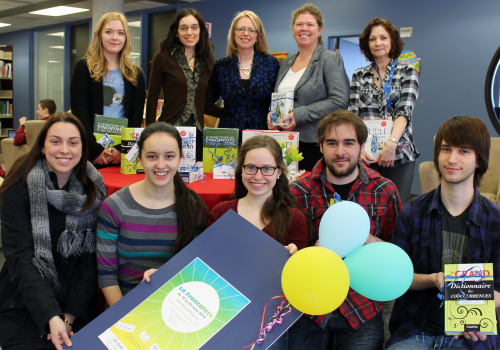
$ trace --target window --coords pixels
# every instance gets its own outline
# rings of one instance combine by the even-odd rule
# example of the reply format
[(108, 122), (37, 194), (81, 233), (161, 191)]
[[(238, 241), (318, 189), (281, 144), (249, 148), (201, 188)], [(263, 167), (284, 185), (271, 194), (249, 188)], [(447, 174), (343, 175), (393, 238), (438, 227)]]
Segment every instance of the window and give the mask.
[(35, 32), (35, 53), (34, 62), (35, 66), (34, 79), (34, 106), (38, 106), (38, 101), (44, 99), (53, 99), (57, 106), (57, 111), (62, 111), (64, 104), (64, 28), (57, 28), (48, 30)]
[(141, 20), (140, 15), (134, 15), (129, 17), (128, 15), (127, 20), (129, 24), (130, 37), (130, 42), (132, 46), (131, 58), (136, 65), (141, 66), (141, 61), (140, 63), (141, 56), (140, 51), (141, 53)]

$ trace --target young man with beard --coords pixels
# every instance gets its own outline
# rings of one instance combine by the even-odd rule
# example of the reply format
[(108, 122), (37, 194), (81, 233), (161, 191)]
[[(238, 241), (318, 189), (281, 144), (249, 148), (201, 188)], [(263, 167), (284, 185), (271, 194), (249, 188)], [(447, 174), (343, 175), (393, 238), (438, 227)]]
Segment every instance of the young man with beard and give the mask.
[[(393, 183), (359, 161), (368, 133), (367, 129), (361, 118), (352, 112), (346, 111), (335, 111), (322, 119), (317, 128), (317, 134), (323, 158), (318, 161), (309, 175), (299, 179), (291, 184), (291, 191), (316, 225), (316, 239), (321, 218), (332, 201), (346, 200), (356, 202), (366, 209), (370, 219), (371, 227), (369, 238), (365, 244), (377, 241), (390, 241), (392, 233), (401, 204), (396, 187)], [(331, 314), (319, 316), (303, 316), (288, 330), (289, 349), (311, 350), (326, 349), (352, 349), (382, 349), (384, 338), (384, 331), (382, 315), (383, 303), (370, 300), (350, 289), (347, 297), (343, 304)]]
[(500, 340), (498, 335), (487, 336), (478, 332), (466, 332), (463, 336), (445, 336), (444, 331), (444, 310), (441, 300), (437, 298), (438, 292), (443, 290), (444, 264), (473, 263), (493, 263), (495, 306), (500, 307), (500, 221), (500, 208), (480, 194), (477, 188), (488, 167), (490, 146), (490, 136), (486, 125), (479, 119), (472, 117), (453, 117), (443, 124), (435, 137), (434, 154), (434, 164), (439, 174), (440, 184), (437, 189), (413, 199), (404, 207), (398, 219), (392, 241), (406, 251), (412, 260), (414, 268), (414, 278), (409, 291), (396, 300), (390, 323), (391, 338), (388, 343), (390, 350), (413, 349), (500, 349)]

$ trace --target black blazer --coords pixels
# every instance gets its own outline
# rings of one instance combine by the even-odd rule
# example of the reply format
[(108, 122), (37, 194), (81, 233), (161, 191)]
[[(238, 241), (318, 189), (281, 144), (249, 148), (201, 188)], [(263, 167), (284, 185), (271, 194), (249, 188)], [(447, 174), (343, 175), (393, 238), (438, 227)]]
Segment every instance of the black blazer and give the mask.
[[(95, 114), (102, 115), (104, 102), (103, 99), (103, 84), (94, 80), (91, 76), (85, 58), (76, 63), (73, 73), (70, 86), (71, 100), (71, 110), (74, 115), (79, 118), (85, 128), (87, 134), (89, 153), (89, 160), (91, 162), (101, 154), (103, 150), (103, 146), (97, 143), (93, 134)], [(124, 100), (125, 118), (129, 119), (128, 126), (136, 128), (141, 127), (143, 116), (144, 104), (146, 96), (144, 75), (143, 71), (139, 68), (139, 73), (137, 77), (137, 88), (124, 78), (125, 92)]]

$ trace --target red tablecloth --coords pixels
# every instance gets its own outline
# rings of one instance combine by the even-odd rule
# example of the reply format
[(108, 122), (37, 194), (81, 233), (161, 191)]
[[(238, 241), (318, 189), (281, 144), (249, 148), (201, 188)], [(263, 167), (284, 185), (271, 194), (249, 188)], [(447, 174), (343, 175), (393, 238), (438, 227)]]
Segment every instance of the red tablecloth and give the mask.
[[(213, 180), (213, 174), (205, 173), (206, 176), (203, 181), (199, 181), (186, 185), (199, 194), (205, 202), (210, 210), (219, 202), (228, 200), (234, 189), (234, 180)], [(109, 167), (98, 170), (103, 177), (107, 192), (107, 196), (109, 196), (120, 189), (126, 186), (142, 180), (146, 177), (144, 174), (136, 174), (125, 175), (120, 173), (120, 167)]]

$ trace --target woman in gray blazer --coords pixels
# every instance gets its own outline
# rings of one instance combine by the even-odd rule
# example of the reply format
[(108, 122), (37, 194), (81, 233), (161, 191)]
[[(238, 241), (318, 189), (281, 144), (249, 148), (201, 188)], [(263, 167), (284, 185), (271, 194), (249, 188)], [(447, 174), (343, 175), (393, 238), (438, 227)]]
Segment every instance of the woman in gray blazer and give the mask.
[[(338, 109), (346, 109), (349, 101), (349, 81), (345, 71), (342, 58), (339, 53), (327, 50), (323, 46), (321, 34), (323, 23), (323, 16), (317, 7), (311, 4), (307, 4), (293, 12), (292, 23), (293, 34), (299, 49), (298, 53), (286, 59), (281, 65), (275, 86), (275, 92), (294, 92), (294, 103), (293, 112), (285, 117), (284, 122), (289, 121), (288, 125), (279, 126), (286, 131), (299, 131), (299, 148), (305, 159), (299, 163), (299, 168), (311, 171), (315, 164), (322, 156), (317, 143), (316, 129), (319, 122), (324, 116)], [(270, 118), (268, 117), (268, 129), (279, 129), (270, 125)]]

